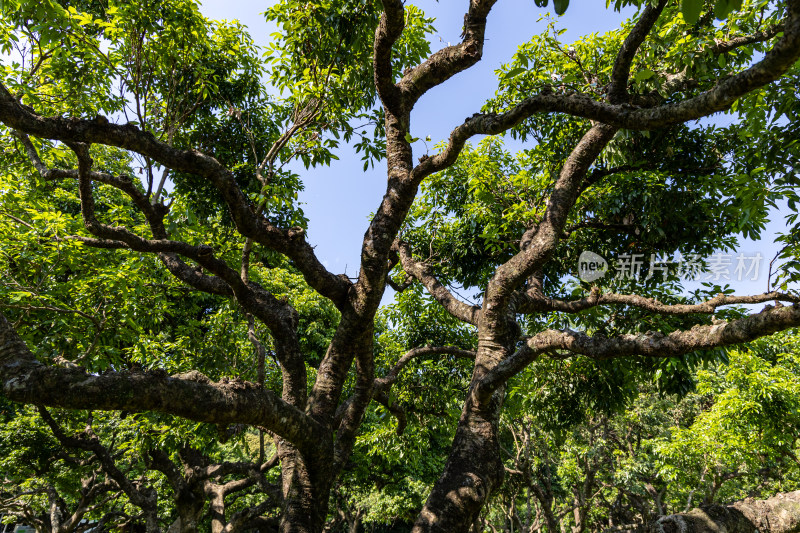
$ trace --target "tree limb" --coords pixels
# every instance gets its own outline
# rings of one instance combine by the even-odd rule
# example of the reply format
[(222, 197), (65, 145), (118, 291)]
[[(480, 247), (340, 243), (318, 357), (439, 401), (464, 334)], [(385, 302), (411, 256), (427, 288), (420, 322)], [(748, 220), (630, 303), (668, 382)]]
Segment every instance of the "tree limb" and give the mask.
[[(147, 240), (122, 227), (112, 227), (98, 221), (95, 216), (95, 209), (90, 175), (93, 162), (85, 145), (78, 143), (69, 143), (79, 159), (78, 180), (82, 213), (85, 225), (91, 233), (103, 239), (122, 241), (134, 250), (146, 252), (177, 253), (195, 260), (229, 285), (233, 294), (242, 306), (256, 316), (269, 327), (276, 342), (276, 353), (281, 365), (281, 369), (287, 378), (284, 382), (284, 398), (295, 405), (303, 405), (306, 397), (306, 370), (296, 332), (296, 311), (285, 302), (280, 301), (255, 282), (245, 282), (237, 271), (227, 265), (225, 261), (214, 257), (212, 247), (205, 245), (194, 246), (183, 242), (165, 239)], [(155, 235), (167, 237), (162, 222), (154, 207), (142, 197), (141, 202)], [(188, 281), (195, 281), (189, 269), (173, 256), (165, 255), (162, 260), (176, 276), (186, 276)], [(137, 190), (133, 195), (143, 196)]]
[(778, 79), (800, 58), (800, 1), (790, 0), (784, 26), (784, 34), (759, 62), (747, 69), (722, 81), (712, 88), (694, 97), (678, 102), (642, 109), (628, 105), (599, 102), (584, 94), (561, 95), (549, 93), (542, 93), (529, 97), (504, 113), (475, 114), (453, 130), (447, 145), (443, 151), (432, 157), (424, 159), (413, 170), (414, 179), (420, 181), (426, 176), (444, 169), (453, 163), (469, 138), (475, 135), (494, 135), (512, 128), (534, 114), (548, 112), (560, 112), (631, 130), (650, 130), (698, 119), (729, 108), (731, 104), (743, 95)]
[(392, 62), (392, 46), (401, 35), (405, 25), (405, 12), (402, 0), (382, 0), (384, 10), (381, 16), (379, 25), (376, 31), (374, 43), (374, 56), (373, 65), (375, 86), (383, 104), (389, 112), (395, 115), (402, 115), (402, 102), (399, 88), (394, 84)]
[(480, 311), (480, 306), (467, 304), (457, 299), (433, 274), (430, 266), (414, 259), (409, 245), (399, 240), (393, 248), (398, 254), (403, 268), (405, 272), (417, 279), (423, 284), (434, 299), (438, 302), (453, 316), (461, 321), (476, 325)]
[(469, 8), (464, 18), (463, 41), (459, 44), (448, 46), (434, 53), (424, 62), (406, 73), (398, 84), (403, 96), (403, 104), (405, 109), (410, 111), (422, 95), (432, 88), (443, 83), (456, 74), (465, 70), (478, 62), (482, 58), (487, 17), (491, 9), (497, 0), (471, 0)]
[(706, 326), (696, 326), (689, 330), (679, 330), (666, 335), (659, 332), (650, 332), (638, 335), (629, 334), (610, 338), (573, 331), (545, 330), (527, 339), (525, 345), (488, 372), (481, 381), (477, 389), (478, 398), (483, 399), (490, 397), (492, 392), (510, 378), (518, 373), (543, 354), (563, 349), (571, 354), (581, 355), (598, 360), (638, 355), (659, 358), (673, 357), (696, 351), (744, 343), (790, 328), (800, 326), (800, 303), (791, 306), (768, 306), (760, 312), (730, 322)]
[(232, 173), (215, 159), (198, 151), (177, 149), (157, 139), (150, 133), (131, 124), (121, 125), (110, 123), (106, 120), (88, 120), (58, 117), (44, 117), (37, 114), (29, 107), (19, 103), (4, 85), (0, 83), (0, 121), (9, 127), (29, 135), (71, 143), (101, 144), (118, 147), (138, 153), (176, 171), (189, 173), (206, 178), (219, 190), (229, 209), (238, 231), (243, 235), (292, 259), (308, 283), (339, 306), (343, 305), (350, 283), (326, 270), (316, 256), (312, 248), (303, 237), (304, 232), (297, 228), (285, 230), (278, 228), (263, 217), (256, 215), (249, 200), (236, 183)]
[(785, 29), (783, 23), (778, 23), (767, 28), (749, 35), (742, 35), (726, 41), (715, 41), (715, 43), (711, 48), (712, 53), (717, 55), (729, 52), (739, 47), (766, 41), (774, 37)]
[(639, 48), (655, 24), (666, 5), (666, 0), (660, 0), (656, 5), (648, 4), (637, 22), (622, 44), (613, 66), (610, 86), (608, 92), (608, 101), (613, 104), (618, 104), (627, 101), (627, 89), (632, 62)]
[(93, 375), (80, 368), (49, 367), (37, 361), (3, 314), (0, 312), (0, 378), (5, 396), (14, 401), (74, 409), (121, 410), (132, 412), (154, 411), (172, 414), (196, 421), (220, 424), (242, 423), (255, 426), (264, 426), (303, 449), (312, 450), (318, 444), (321, 430), (315, 422), (298, 409), (289, 404), (270, 391), (247, 382), (225, 380), (214, 382), (198, 372), (169, 376), (164, 373), (108, 372), (98, 375)]
[(375, 390), (379, 392), (385, 392), (394, 384), (403, 368), (414, 359), (438, 354), (449, 355), (474, 361), (476, 352), (452, 346), (425, 346), (412, 349), (407, 352), (400, 358), (384, 377), (375, 380)]
[(518, 313), (532, 313), (554, 311), (559, 312), (574, 313), (602, 305), (623, 305), (640, 308), (657, 314), (666, 315), (711, 314), (719, 307), (728, 305), (753, 304), (775, 301), (794, 303), (800, 302), (800, 297), (778, 292), (771, 292), (758, 295), (746, 296), (731, 296), (720, 294), (706, 301), (694, 304), (665, 304), (655, 299), (635, 295), (610, 293), (601, 295), (599, 287), (594, 286), (589, 296), (578, 300), (566, 301), (552, 299), (540, 294), (532, 294), (530, 290), (526, 295), (521, 295), (515, 309)]
[(617, 132), (617, 128), (602, 124), (595, 124), (584, 135), (570, 154), (562, 167), (546, 205), (546, 209), (541, 222), (528, 230), (522, 237), (520, 252), (498, 268), (488, 285), (484, 305), (484, 314), (504, 314), (509, 299), (516, 288), (551, 256), (561, 237), (568, 215), (580, 193), (581, 186), (590, 167)]
[(142, 489), (136, 486), (117, 466), (109, 450), (93, 435), (80, 436), (67, 436), (59, 425), (50, 414), (40, 403), (37, 407), (40, 415), (50, 428), (56, 438), (63, 446), (92, 452), (99, 462), (103, 470), (117, 485), (125, 494), (133, 505), (137, 506), (147, 515), (151, 516), (151, 522), (155, 519), (157, 511), (157, 493), (151, 488)]
[[(395, 382), (403, 368), (411, 361), (416, 358), (439, 354), (446, 354), (471, 360), (475, 360), (475, 352), (451, 346), (425, 346), (410, 350), (400, 358), (384, 377), (375, 379), (371, 391), (371, 399), (385, 406), (398, 420), (398, 434), (402, 433), (407, 422), (404, 410), (395, 402), (389, 403), (388, 391)], [(353, 409), (352, 405), (356, 396), (352, 396), (340, 405), (335, 416), (338, 425), (344, 425), (343, 421)]]

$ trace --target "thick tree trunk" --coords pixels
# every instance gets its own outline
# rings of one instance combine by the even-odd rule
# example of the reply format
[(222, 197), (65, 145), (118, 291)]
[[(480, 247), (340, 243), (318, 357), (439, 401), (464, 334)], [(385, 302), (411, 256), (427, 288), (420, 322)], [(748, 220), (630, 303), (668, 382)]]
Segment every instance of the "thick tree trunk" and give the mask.
[(491, 493), (503, 482), (503, 465), (499, 458), (499, 451), (497, 437), (497, 420), (502, 389), (488, 407), (482, 407), (469, 400), (461, 417), (444, 473), (437, 482), (415, 524), (413, 533), (440, 531), (445, 532), (467, 532)]
[(478, 383), (490, 368), (494, 367), (508, 352), (507, 332), (501, 330), (502, 334), (486, 335), (480, 340), (471, 384), (444, 471), (434, 486), (414, 526), (412, 533), (444, 532), (453, 533), (465, 533), (469, 531), (489, 497), (502, 483), (504, 475), (498, 438), (498, 422), (506, 386), (499, 387), (488, 401), (479, 401), (473, 393)]
[(283, 501), (282, 510), (279, 528), (280, 533), (317, 533), (323, 530), (327, 515), (328, 505), (332, 480), (330, 476), (331, 461), (328, 461), (328, 469), (320, 464), (310, 465), (295, 447), (285, 441), (278, 441), (278, 452), (281, 458), (281, 470)]
[(779, 494), (766, 500), (755, 500), (750, 498), (730, 505), (707, 505), (688, 512), (665, 516), (643, 529), (647, 533), (753, 533), (754, 531), (762, 533), (800, 533), (800, 491), (795, 492)]
[(211, 520), (211, 533), (222, 533), (226, 524), (225, 515), (225, 507), (224, 494), (221, 489), (213, 492), (209, 496), (209, 512)]

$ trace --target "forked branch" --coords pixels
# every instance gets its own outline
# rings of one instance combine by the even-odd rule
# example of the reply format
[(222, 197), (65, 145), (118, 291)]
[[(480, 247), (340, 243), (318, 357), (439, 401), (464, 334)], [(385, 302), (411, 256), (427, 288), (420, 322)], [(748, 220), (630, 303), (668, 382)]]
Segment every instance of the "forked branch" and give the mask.
[(800, 57), (800, 0), (789, 0), (787, 8), (788, 13), (782, 25), (784, 33), (762, 59), (747, 69), (721, 81), (712, 88), (692, 98), (651, 108), (638, 108), (634, 106), (597, 101), (589, 95), (579, 93), (564, 95), (543, 92), (525, 99), (504, 113), (498, 114), (486, 113), (474, 115), (452, 131), (447, 145), (441, 153), (423, 160), (414, 170), (414, 179), (419, 182), (426, 176), (444, 169), (453, 163), (469, 138), (476, 135), (492, 135), (501, 133), (519, 124), (534, 114), (558, 112), (632, 130), (652, 130), (701, 118), (729, 108), (738, 98), (783, 76)]
[(393, 248), (398, 253), (401, 264), (406, 273), (420, 281), (435, 300), (440, 304), (454, 317), (469, 324), (477, 325), (480, 307), (476, 305), (470, 305), (456, 298), (433, 274), (430, 266), (413, 258), (410, 247), (407, 243), (398, 241)]
[(491, 393), (513, 376), (520, 372), (541, 355), (554, 352), (585, 356), (597, 360), (634, 356), (661, 358), (678, 356), (692, 352), (745, 343), (790, 328), (800, 326), (800, 303), (789, 306), (769, 306), (758, 313), (725, 323), (703, 326), (696, 326), (689, 330), (679, 330), (666, 335), (659, 332), (650, 332), (638, 335), (629, 334), (610, 338), (573, 331), (547, 330), (530, 337), (522, 348), (500, 363), (483, 378), (476, 391), (478, 398), (484, 400), (490, 397)]
[(637, 295), (609, 293), (601, 294), (598, 287), (594, 287), (590, 295), (582, 299), (567, 301), (548, 298), (540, 294), (530, 294), (520, 295), (520, 299), (517, 303), (516, 311), (520, 313), (557, 312), (574, 313), (602, 305), (621, 305), (635, 307), (658, 314), (666, 315), (712, 314), (720, 307), (729, 305), (756, 304), (772, 301), (794, 303), (800, 302), (800, 297), (786, 293), (772, 292), (749, 296), (732, 296), (721, 294), (705, 301), (694, 304), (665, 304), (655, 299)]
[(312, 449), (319, 441), (320, 429), (316, 422), (269, 390), (247, 382), (225, 380), (214, 382), (198, 372), (174, 375), (155, 372), (107, 372), (96, 375), (79, 368), (51, 367), (38, 362), (4, 315), (0, 312), (0, 379), (5, 397), (19, 402), (74, 409), (121, 410), (132, 412), (153, 411), (171, 414), (197, 421), (224, 425), (238, 423), (265, 427), (295, 444), (301, 449)]

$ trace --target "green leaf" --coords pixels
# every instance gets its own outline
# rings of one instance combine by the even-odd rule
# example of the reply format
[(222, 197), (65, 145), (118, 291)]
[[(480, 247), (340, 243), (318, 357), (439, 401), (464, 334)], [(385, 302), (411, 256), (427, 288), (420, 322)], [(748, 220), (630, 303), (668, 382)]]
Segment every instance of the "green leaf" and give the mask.
[(569, 4), (569, 0), (554, 0), (554, 8), (557, 15), (563, 15), (567, 9)]
[(693, 25), (697, 23), (699, 19), (703, 5), (703, 0), (681, 0), (681, 11), (686, 22)]
[(644, 69), (637, 72), (634, 76), (634, 81), (638, 82), (649, 79), (655, 75), (653, 71), (648, 69)]
[(509, 80), (521, 74), (527, 70), (527, 69), (521, 67), (517, 67), (512, 69), (505, 74), (504, 79)]
[(728, 15), (733, 9), (732, 3), (727, 0), (718, 0), (715, 2), (714, 11), (715, 17), (720, 20), (726, 19)]

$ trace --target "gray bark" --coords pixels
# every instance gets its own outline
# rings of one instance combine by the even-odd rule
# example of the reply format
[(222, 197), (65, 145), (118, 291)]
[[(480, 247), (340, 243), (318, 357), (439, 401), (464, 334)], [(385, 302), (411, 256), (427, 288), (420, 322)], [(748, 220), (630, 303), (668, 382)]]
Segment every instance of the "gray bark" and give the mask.
[(800, 491), (775, 495), (767, 500), (757, 500), (750, 498), (728, 505), (719, 505), (715, 504), (696, 508), (688, 512), (664, 516), (643, 529), (646, 533), (719, 533), (800, 533)]

